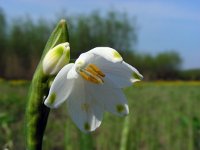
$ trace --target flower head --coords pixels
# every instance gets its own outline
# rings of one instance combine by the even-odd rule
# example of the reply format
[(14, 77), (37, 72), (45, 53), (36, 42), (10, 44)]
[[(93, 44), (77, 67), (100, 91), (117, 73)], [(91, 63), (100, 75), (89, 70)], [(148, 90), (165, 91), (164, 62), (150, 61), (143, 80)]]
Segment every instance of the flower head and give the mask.
[(50, 75), (54, 75), (60, 71), (60, 69), (61, 69), (69, 62), (70, 58), (70, 50), (69, 43), (67, 42), (63, 43), (62, 43), (56, 46), (50, 50), (48, 52), (45, 56), (43, 62), (43, 70), (44, 74)]
[(69, 64), (62, 68), (58, 74), (53, 82), (48, 96), (44, 104), (51, 108), (55, 108), (57, 107), (66, 100), (68, 108), (69, 113), (72, 119), (75, 123), (81, 130), (86, 132), (93, 131), (100, 126), (104, 111), (108, 111), (116, 115), (121, 116), (127, 115), (129, 111), (128, 105), (125, 96), (122, 91), (122, 88), (130, 86), (135, 82), (140, 80), (144, 77), (133, 67), (125, 62), (117, 51), (111, 48), (107, 47), (97, 47), (85, 53), (81, 54), (74, 64), (73, 63)]

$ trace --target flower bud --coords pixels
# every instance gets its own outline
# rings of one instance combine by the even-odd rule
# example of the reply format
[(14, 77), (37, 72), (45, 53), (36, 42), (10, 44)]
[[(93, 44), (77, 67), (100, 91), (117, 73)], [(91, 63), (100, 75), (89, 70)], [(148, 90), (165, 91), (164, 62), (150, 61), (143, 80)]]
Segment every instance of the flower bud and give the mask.
[(43, 70), (44, 74), (49, 75), (54, 75), (56, 74), (69, 62), (70, 58), (70, 50), (69, 43), (67, 42), (63, 43), (62, 43), (56, 46), (47, 52), (47, 53), (43, 60)]

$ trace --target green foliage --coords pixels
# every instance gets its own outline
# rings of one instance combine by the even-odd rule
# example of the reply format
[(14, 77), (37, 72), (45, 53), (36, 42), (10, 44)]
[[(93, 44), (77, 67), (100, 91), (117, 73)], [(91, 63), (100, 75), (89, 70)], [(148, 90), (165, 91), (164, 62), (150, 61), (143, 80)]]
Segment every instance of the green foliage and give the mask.
[[(125, 144), (127, 149), (134, 150), (148, 149), (149, 150), (158, 150), (162, 149), (169, 150), (199, 150), (200, 134), (200, 111), (199, 107), (200, 103), (200, 95), (199, 90), (200, 86), (199, 82), (154, 82), (150, 83), (139, 83), (132, 87), (126, 89), (125, 93), (128, 99), (130, 110), (128, 125), (124, 117), (117, 117), (109, 113), (105, 113), (102, 124), (98, 130), (89, 135), (82, 135), (70, 118), (66, 111), (66, 105), (63, 105), (50, 114), (49, 123), (46, 130), (44, 138), (44, 150), (56, 149), (75, 150), (83, 149), (80, 144), (86, 148), (101, 149), (105, 150), (118, 149), (123, 146), (119, 144)], [(29, 83), (25, 83), (21, 84), (8, 82), (0, 82), (0, 89), (1, 91), (0, 96), (1, 107), (0, 114), (0, 149), (12, 141), (13, 145), (13, 149), (25, 149), (24, 137), (22, 129), (24, 125), (24, 114)], [(122, 134), (127, 136), (122, 138)]]
[[(9, 37), (9, 47), (8, 45), (9, 51), (7, 55), (8, 56), (9, 55), (12, 57), (16, 56), (18, 59), (17, 60), (19, 64), (24, 70), (22, 74), (26, 71), (32, 69), (31, 74), (34, 72), (32, 66), (35, 68), (36, 64), (39, 60), (40, 55), (41, 57), (42, 49), (43, 49), (48, 36), (49, 36), (50, 27), (42, 20), (40, 20), (36, 23), (32, 22), (31, 18), (25, 18), (23, 19), (18, 19), (14, 20), (10, 28)], [(27, 75), (30, 76), (30, 74)]]
[(57, 25), (50, 36), (43, 51), (41, 58), (33, 77), (30, 88), (28, 100), (26, 108), (26, 148), (29, 150), (42, 150), (43, 137), (47, 122), (50, 109), (49, 108), (45, 106), (43, 101), (46, 96), (48, 95), (49, 91), (49, 85), (48, 81), (53, 77), (51, 76), (45, 75), (43, 71), (42, 64), (43, 60), (45, 56), (48, 52), (50, 50), (57, 45), (61, 43), (68, 42), (69, 38), (68, 37), (68, 32), (67, 25), (65, 20), (61, 20)]
[(180, 78), (180, 79), (185, 80), (200, 80), (200, 69), (192, 69), (188, 70), (183, 70), (179, 73), (180, 75), (179, 74)]
[[(34, 21), (30, 17), (16, 18), (8, 25), (6, 25), (6, 21), (4, 13), (0, 10), (0, 43), (1, 49), (5, 54), (4, 56), (0, 54), (0, 58), (4, 58), (4, 60), (0, 59), (0, 63), (1, 67), (0, 76), (8, 78), (25, 78), (30, 79), (35, 69), (40, 57), (46, 41), (52, 29), (53, 23), (45, 20), (41, 19)], [(79, 54), (98, 46), (107, 46), (112, 47), (118, 50), (126, 50), (131, 48), (136, 41), (136, 32), (135, 27), (132, 22), (126, 14), (122, 14), (117, 12), (110, 12), (104, 16), (99, 14), (98, 12), (91, 13), (93, 14), (83, 16), (83, 15), (77, 17), (75, 16), (71, 17), (69, 21), (70, 23), (70, 46), (73, 51), (71, 58), (76, 59), (79, 55)], [(12, 67), (9, 65), (12, 64)]]
[(82, 15), (75, 18), (72, 18), (70, 25), (69, 31), (70, 35), (70, 44), (72, 49), (75, 50), (72, 54), (72, 58), (76, 58), (78, 57), (80, 53), (87, 51), (95, 47), (100, 46), (107, 46), (115, 48), (117, 50), (127, 50), (131, 48), (136, 41), (136, 31), (135, 27), (129, 19), (126, 14), (123, 14), (115, 12), (110, 12), (103, 17), (97, 12), (95, 12), (90, 15), (84, 16)]
[(42, 51), (41, 49), (44, 48), (44, 44), (48, 37), (50, 32), (50, 28), (48, 24), (43, 20), (41, 19), (37, 21), (39, 22), (34, 23), (31, 18), (25, 18), (19, 19), (14, 20), (10, 28), (9, 41), (10, 46), (10, 50), (12, 51), (16, 54), (22, 57), (31, 57), (31, 55), (41, 55)]
[[(169, 80), (178, 79), (179, 77), (179, 72), (181, 69), (181, 62), (182, 62), (180, 57), (179, 54), (173, 51), (168, 51), (164, 52), (161, 52), (154, 56), (147, 54), (136, 54), (129, 56), (130, 58), (130, 63), (140, 69), (146, 80), (154, 79), (162, 79)], [(131, 58), (132, 56), (132, 61), (131, 63)]]
[(6, 33), (6, 21), (4, 13), (2, 9), (0, 7), (0, 54), (1, 52), (0, 57), (0, 69), (1, 67), (0, 71), (0, 75), (3, 74), (4, 74), (5, 69), (4, 67), (5, 65), (4, 60), (5, 62), (4, 56), (5, 58), (6, 43), (6, 38), (7, 40)]
[(3, 14), (3, 10), (0, 9), (0, 46), (1, 48), (5, 48), (6, 34), (6, 29), (5, 31), (6, 26), (6, 22), (4, 12)]
[(19, 83), (14, 81), (12, 82), (8, 82), (4, 81), (0, 83), (0, 101), (1, 105), (0, 116), (0, 149), (3, 149), (7, 147), (9, 149), (18, 149), (15, 147), (13, 147), (13, 144), (19, 148), (20, 149), (24, 149), (25, 146), (24, 141), (24, 133), (23, 129), (24, 121), (24, 116), (25, 106), (26, 102), (27, 90), (29, 86), (29, 83), (23, 83), (17, 84)]
[[(189, 78), (179, 74), (181, 61), (180, 55), (175, 52), (171, 51), (164, 52), (154, 56), (147, 54), (140, 54), (136, 53), (134, 47), (137, 41), (137, 27), (135, 23), (135, 18), (129, 18), (126, 14), (112, 11), (102, 15), (97, 10), (91, 14), (68, 17), (69, 24), (70, 46), (73, 53), (71, 53), (72, 62), (82, 53), (98, 46), (107, 46), (112, 47), (119, 51), (123, 55), (124, 60), (136, 67), (145, 76), (145, 80), (158, 79), (166, 79)], [(0, 43), (2, 54), (0, 57), (0, 76), (8, 78), (23, 78), (30, 79), (35, 69), (40, 57), (46, 41), (54, 23), (41, 19), (34, 21), (29, 17), (19, 18), (15, 18), (9, 26), (7, 25), (4, 13), (0, 10)], [(9, 67), (11, 63), (13, 67)]]
[(166, 52), (158, 54), (155, 59), (156, 63), (155, 65), (156, 70), (155, 70), (157, 73), (157, 78), (160, 79), (164, 78), (169, 79), (173, 79), (173, 77), (176, 77), (178, 72), (180, 69), (181, 59), (179, 55), (178, 54), (178, 53), (171, 51), (173, 52)]

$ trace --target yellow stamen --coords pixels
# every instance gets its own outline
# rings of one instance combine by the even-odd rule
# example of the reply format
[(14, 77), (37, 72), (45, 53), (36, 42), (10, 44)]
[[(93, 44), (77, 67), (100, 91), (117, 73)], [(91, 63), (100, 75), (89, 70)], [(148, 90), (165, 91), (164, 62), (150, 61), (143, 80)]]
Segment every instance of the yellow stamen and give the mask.
[(85, 70), (96, 76), (100, 75), (92, 69), (93, 68), (87, 67)]
[(96, 72), (100, 75), (100, 76), (105, 77), (105, 75), (97, 66), (93, 64), (89, 64), (88, 68), (89, 66), (91, 68)]
[(101, 84), (105, 81), (103, 81), (103, 77), (105, 77), (105, 75), (96, 65), (92, 64), (88, 65), (85, 69), (81, 69), (81, 71), (79, 73), (84, 79), (93, 83), (97, 84)]
[(99, 80), (94, 77), (93, 76), (88, 74), (85, 72), (81, 71), (80, 74), (84, 79), (93, 83), (99, 84), (104, 82), (102, 81), (104, 80)]
[(81, 71), (81, 72), (78, 73), (86, 80), (89, 80), (90, 76), (89, 76), (85, 73)]

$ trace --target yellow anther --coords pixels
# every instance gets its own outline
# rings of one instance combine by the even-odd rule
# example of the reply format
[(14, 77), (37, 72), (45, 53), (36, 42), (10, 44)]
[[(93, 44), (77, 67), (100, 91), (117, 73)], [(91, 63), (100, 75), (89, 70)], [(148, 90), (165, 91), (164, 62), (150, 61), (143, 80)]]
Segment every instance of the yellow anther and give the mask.
[(100, 75), (92, 69), (93, 68), (87, 67), (85, 70), (89, 72), (95, 76), (96, 76)]
[(85, 72), (82, 71), (78, 73), (86, 80), (96, 84), (100, 84), (103, 83), (103, 80), (100, 78), (96, 76), (93, 76), (91, 73), (91, 75)]
[(90, 80), (88, 80), (94, 83), (99, 84), (103, 83), (103, 80), (94, 78), (91, 76), (90, 75)]
[(79, 73), (84, 79), (93, 83), (97, 84), (101, 84), (105, 81), (103, 81), (103, 77), (105, 77), (105, 75), (97, 66), (93, 64), (89, 64), (85, 69), (81, 69), (81, 71)]
[(90, 76), (85, 73), (81, 71), (81, 72), (78, 73), (86, 80), (89, 80)]
[(105, 77), (105, 75), (97, 66), (93, 64), (89, 64), (89, 66), (87, 67), (89, 67), (99, 74), (101, 77)]

